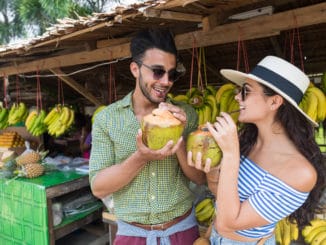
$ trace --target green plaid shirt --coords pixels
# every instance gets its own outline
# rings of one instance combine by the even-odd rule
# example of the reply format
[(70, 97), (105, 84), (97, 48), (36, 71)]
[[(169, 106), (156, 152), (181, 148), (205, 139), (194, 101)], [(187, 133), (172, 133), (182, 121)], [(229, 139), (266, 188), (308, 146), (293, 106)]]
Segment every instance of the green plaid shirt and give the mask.
[[(192, 193), (189, 189), (189, 181), (183, 173), (180, 167), (176, 156), (173, 155), (163, 160), (152, 161), (145, 165), (141, 172), (126, 186), (113, 194), (115, 215), (120, 219), (129, 222), (135, 222), (145, 224), (155, 224), (165, 222), (173, 219), (181, 215), (191, 208), (194, 197)], [(123, 161), (136, 151), (136, 139), (137, 132), (140, 127), (140, 123), (135, 116), (132, 107), (132, 91), (127, 96), (107, 107), (97, 114), (93, 127), (92, 134), (92, 143), (91, 156), (89, 164), (90, 170), (90, 183), (100, 170)], [(194, 109), (188, 105), (183, 103), (178, 105), (186, 111), (187, 115), (187, 124), (185, 128), (185, 136), (197, 128), (197, 115)]]

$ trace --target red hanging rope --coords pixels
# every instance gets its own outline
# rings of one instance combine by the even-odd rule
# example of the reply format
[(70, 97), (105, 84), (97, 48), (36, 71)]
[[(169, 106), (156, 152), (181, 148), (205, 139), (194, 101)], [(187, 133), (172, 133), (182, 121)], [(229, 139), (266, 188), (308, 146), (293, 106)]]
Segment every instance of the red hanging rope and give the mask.
[(242, 57), (243, 59), (245, 72), (248, 73), (250, 69), (248, 59), (247, 50), (244, 41), (242, 39), (242, 33), (240, 28), (239, 27), (239, 32), (237, 48), (237, 64), (236, 69), (239, 70), (240, 70), (241, 53), (242, 53)]
[(21, 101), (20, 87), (19, 82), (19, 78), (17, 74), (16, 76), (15, 86), (16, 88), (16, 102), (18, 105)]
[(193, 78), (194, 62), (195, 56), (196, 40), (193, 34), (192, 38), (193, 37), (192, 53), (191, 65), (190, 78), (190, 79), (189, 83), (190, 81), (189, 89), (191, 89), (192, 88)]

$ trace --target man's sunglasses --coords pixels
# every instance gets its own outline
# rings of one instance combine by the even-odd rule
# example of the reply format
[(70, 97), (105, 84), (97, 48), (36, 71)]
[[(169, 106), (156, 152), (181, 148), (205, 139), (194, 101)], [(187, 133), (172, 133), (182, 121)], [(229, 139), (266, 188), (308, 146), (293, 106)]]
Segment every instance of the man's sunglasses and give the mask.
[(142, 65), (147, 68), (153, 72), (153, 78), (156, 80), (160, 80), (166, 74), (164, 73), (168, 73), (168, 80), (172, 82), (174, 82), (178, 80), (181, 77), (182, 73), (178, 72), (175, 68), (168, 71), (165, 70), (165, 69), (158, 67), (152, 67), (145, 64), (141, 62), (135, 62), (140, 66)]
[[(248, 94), (253, 93), (258, 93), (260, 92), (250, 91), (246, 85), (241, 86), (243, 87), (239, 87), (235, 89), (235, 94), (236, 94), (240, 93), (241, 97), (241, 100), (244, 101), (245, 101)], [(263, 92), (263, 94), (268, 95), (272, 95), (272, 94), (265, 92)]]

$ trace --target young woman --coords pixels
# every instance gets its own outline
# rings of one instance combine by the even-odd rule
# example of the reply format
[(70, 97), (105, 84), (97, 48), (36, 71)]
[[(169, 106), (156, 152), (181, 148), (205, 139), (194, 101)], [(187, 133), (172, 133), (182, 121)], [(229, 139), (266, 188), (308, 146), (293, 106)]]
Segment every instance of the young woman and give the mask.
[(325, 161), (314, 139), (314, 127), (318, 125), (304, 113), (298, 106), (310, 82), (308, 78), (301, 70), (284, 60), (274, 56), (266, 56), (249, 74), (227, 69), (222, 69), (221, 74), (240, 87), (240, 91), (235, 97), (239, 104), (241, 109), (238, 120), (244, 124), (238, 135), (237, 127), (229, 114), (223, 113), (217, 118), (215, 123), (206, 125), (224, 154), (219, 167), (215, 169), (210, 169), (210, 162), (206, 161), (206, 166), (202, 169), (200, 159), (195, 162), (191, 161), (192, 155), (188, 152), (188, 164), (208, 173), (208, 181), (219, 181), (216, 190), (216, 216), (212, 233), (210, 239), (212, 244), (275, 244), (275, 238), (273, 234), (276, 223), (283, 218), (289, 216), (293, 220), (295, 219), (300, 227), (308, 223), (318, 206), (318, 202), (325, 187)]

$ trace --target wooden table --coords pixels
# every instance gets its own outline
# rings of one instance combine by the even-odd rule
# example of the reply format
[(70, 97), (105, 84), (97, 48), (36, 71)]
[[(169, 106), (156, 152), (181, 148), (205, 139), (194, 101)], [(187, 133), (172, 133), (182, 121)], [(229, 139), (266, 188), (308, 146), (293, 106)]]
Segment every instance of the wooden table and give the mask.
[(12, 181), (7, 184), (5, 179), (0, 179), (0, 216), (0, 244), (55, 244), (56, 240), (89, 223), (97, 219), (100, 219), (103, 207), (103, 203), (99, 200), (90, 210), (64, 218), (60, 224), (55, 226), (53, 224), (52, 207), (52, 203), (57, 201), (64, 196), (89, 189), (88, 175), (76, 173), (75, 171), (69, 171), (65, 172), (57, 171), (49, 172), (44, 175), (33, 179), (21, 178)]

